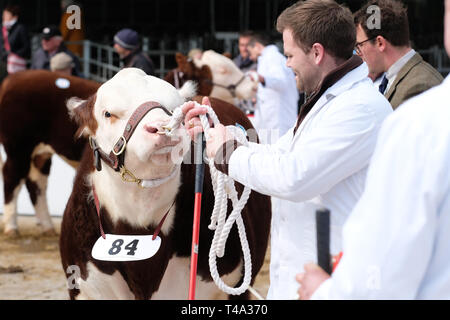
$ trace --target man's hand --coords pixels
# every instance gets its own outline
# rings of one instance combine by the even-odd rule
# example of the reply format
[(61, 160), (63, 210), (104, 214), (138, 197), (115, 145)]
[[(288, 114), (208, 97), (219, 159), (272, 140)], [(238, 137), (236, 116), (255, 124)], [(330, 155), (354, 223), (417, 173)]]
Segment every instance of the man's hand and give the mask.
[[(191, 101), (183, 105), (182, 111), (185, 115), (185, 121), (184, 119), (185, 126), (192, 140), (195, 140), (196, 135), (203, 131), (203, 129), (199, 115), (203, 115), (207, 113), (207, 109), (204, 107), (195, 106), (195, 102)], [(203, 97), (202, 101), (202, 105), (206, 105), (211, 106), (210, 102), (208, 97)]]
[(304, 266), (305, 272), (297, 274), (296, 279), (298, 283), (299, 281), (300, 286), (298, 290), (299, 300), (309, 300), (313, 294), (321, 284), (325, 281), (331, 277), (328, 274), (316, 264), (311, 263)]
[(209, 136), (206, 145), (206, 151), (208, 158), (213, 159), (220, 148), (226, 141), (234, 139), (234, 137), (226, 128), (226, 127), (221, 124), (219, 124), (212, 128), (208, 131)]

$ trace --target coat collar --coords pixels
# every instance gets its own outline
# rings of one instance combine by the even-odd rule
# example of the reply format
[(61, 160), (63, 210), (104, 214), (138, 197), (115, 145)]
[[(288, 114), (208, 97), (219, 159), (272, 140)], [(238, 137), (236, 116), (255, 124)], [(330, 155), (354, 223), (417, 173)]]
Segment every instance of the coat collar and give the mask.
[(397, 86), (403, 79), (411, 70), (412, 68), (423, 61), (423, 59), (419, 53), (416, 53), (403, 67), (399, 72), (396, 77), (394, 83), (390, 86), (389, 90), (385, 95), (385, 96), (389, 101), (395, 91)]
[[(301, 108), (296, 125), (293, 131), (294, 136), (299, 127), (316, 104), (319, 104), (324, 98), (328, 100), (346, 90), (356, 82), (361, 80), (363, 77), (367, 77), (367, 66), (364, 71), (360, 71), (359, 68), (363, 63), (362, 59), (354, 54), (350, 59), (329, 73), (322, 81), (317, 90), (305, 103)], [(352, 71), (356, 69), (356, 74), (354, 75)], [(361, 74), (364, 73), (364, 76)]]

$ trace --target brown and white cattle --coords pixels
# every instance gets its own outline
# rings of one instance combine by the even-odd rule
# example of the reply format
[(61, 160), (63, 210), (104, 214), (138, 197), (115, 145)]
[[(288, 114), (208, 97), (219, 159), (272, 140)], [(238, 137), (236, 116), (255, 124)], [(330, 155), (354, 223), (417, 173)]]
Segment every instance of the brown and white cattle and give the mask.
[(217, 98), (225, 101), (231, 104), (237, 105), (240, 100), (249, 100), (255, 97), (258, 83), (253, 77), (247, 76), (236, 66), (232, 60), (227, 57), (212, 50), (208, 50), (203, 53), (200, 59), (190, 59), (178, 52), (175, 57), (178, 67), (167, 74), (164, 79), (179, 89), (187, 80), (194, 80), (198, 85), (198, 94)]
[(80, 159), (86, 140), (83, 138), (75, 141), (74, 137), (77, 127), (67, 114), (66, 102), (70, 97), (77, 96), (85, 99), (97, 91), (100, 84), (92, 81), (70, 76), (64, 76), (45, 70), (29, 70), (10, 75), (2, 82), (0, 92), (0, 142), (4, 147), (7, 157), (2, 169), (4, 186), (4, 208), (3, 212), (4, 232), (10, 235), (18, 235), (17, 216), (16, 208), (18, 196), (21, 186), (25, 183), (35, 210), (37, 219), (44, 233), (53, 234), (54, 230), (49, 214), (46, 197), (47, 181), (50, 170), (52, 154), (56, 153), (74, 167)]
[[(73, 270), (79, 270), (79, 277), (69, 290), (70, 298), (76, 299), (186, 299), (188, 294), (190, 258), (193, 220), (195, 164), (181, 163), (184, 153), (192, 148), (185, 129), (181, 127), (171, 138), (158, 133), (170, 118), (165, 109), (172, 110), (182, 104), (184, 100), (177, 90), (168, 83), (157, 78), (145, 75), (141, 70), (130, 68), (121, 71), (99, 88), (96, 94), (84, 101), (73, 101), (68, 104), (70, 112), (79, 125), (79, 133), (91, 137), (91, 148), (86, 146), (74, 183), (74, 187), (66, 208), (61, 226), (60, 249), (63, 268), (69, 280), (73, 280)], [(153, 257), (137, 261), (106, 261), (93, 257), (92, 250), (97, 241), (102, 241), (102, 229), (106, 235), (106, 240), (113, 235), (153, 235), (158, 228), (161, 245)], [(252, 257), (252, 283), (263, 263), (269, 234), (271, 214), (269, 197), (253, 192), (246, 206), (242, 212)], [(214, 196), (209, 171), (206, 167), (204, 184), (200, 233), (196, 298), (201, 299), (226, 298), (213, 282), (209, 273), (208, 256), (213, 234), (208, 228), (214, 201)], [(218, 260), (218, 270), (225, 282), (231, 285), (239, 285), (243, 277), (243, 261), (237, 228), (233, 227), (227, 243), (225, 256)], [(212, 105), (221, 122), (227, 125), (238, 123), (248, 129), (252, 128), (250, 122), (241, 111), (220, 100), (212, 99)], [(135, 182), (125, 182), (116, 168), (119, 162), (129, 171), (126, 178), (133, 176), (143, 180), (151, 186), (144, 188)], [(114, 243), (107, 254), (116, 254), (120, 249)], [(134, 241), (127, 246), (132, 255), (138, 242)], [(242, 186), (238, 184), (238, 192), (242, 192)], [(246, 293), (239, 298), (247, 298)], [(110, 150), (120, 155), (115, 156)], [(100, 207), (97, 213), (96, 204)], [(123, 242), (122, 251), (126, 248)]]

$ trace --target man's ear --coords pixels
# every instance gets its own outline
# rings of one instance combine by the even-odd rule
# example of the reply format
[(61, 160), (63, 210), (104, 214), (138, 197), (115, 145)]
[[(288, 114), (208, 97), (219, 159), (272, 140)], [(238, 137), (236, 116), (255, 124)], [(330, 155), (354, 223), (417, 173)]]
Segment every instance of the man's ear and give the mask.
[(312, 46), (311, 50), (313, 55), (314, 60), (316, 65), (320, 65), (320, 64), (323, 60), (325, 54), (325, 50), (322, 44), (318, 43), (314, 43)]
[(94, 116), (94, 106), (96, 98), (96, 93), (88, 99), (86, 101), (76, 97), (70, 98), (67, 102), (67, 106), (69, 115), (74, 122), (78, 125), (78, 129), (75, 135), (77, 139), (82, 136), (87, 136), (94, 135), (98, 126), (98, 124)]
[(375, 45), (377, 49), (381, 52), (384, 52), (386, 50), (387, 44), (387, 40), (382, 36), (377, 36), (377, 38), (375, 40)]

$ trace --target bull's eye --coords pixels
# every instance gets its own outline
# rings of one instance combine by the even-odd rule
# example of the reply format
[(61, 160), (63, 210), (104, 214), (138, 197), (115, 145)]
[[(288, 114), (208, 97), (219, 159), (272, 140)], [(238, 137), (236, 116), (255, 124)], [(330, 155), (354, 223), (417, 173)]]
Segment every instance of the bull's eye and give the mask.
[(112, 116), (110, 112), (106, 111), (105, 112), (104, 114), (105, 118), (110, 118)]

